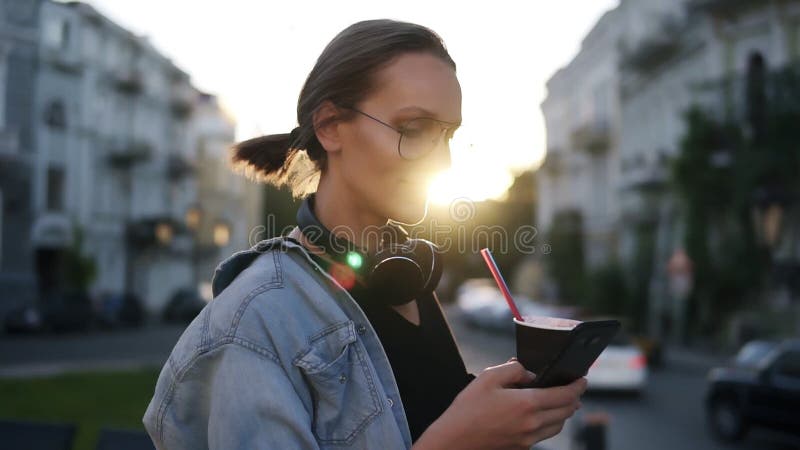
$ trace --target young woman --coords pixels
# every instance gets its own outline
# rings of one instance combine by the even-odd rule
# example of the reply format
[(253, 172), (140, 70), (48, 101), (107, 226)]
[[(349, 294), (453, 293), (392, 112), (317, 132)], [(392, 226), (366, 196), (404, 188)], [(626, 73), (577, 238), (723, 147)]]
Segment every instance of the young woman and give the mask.
[(356, 23), (338, 34), (323, 51), (301, 91), (297, 111), (298, 126), (291, 133), (248, 140), (234, 147), (234, 160), (269, 182), (289, 185), (297, 195), (306, 197), (292, 233), (263, 241), (250, 250), (233, 255), (219, 266), (213, 279), (214, 298), (183, 334), (161, 372), (154, 395), (143, 421), (158, 449), (315, 449), (320, 448), (401, 449), (524, 449), (561, 431), (564, 421), (574, 413), (585, 388), (584, 378), (564, 387), (544, 389), (522, 388), (535, 377), (515, 361), (483, 370), (478, 376), (468, 374), (433, 290), (442, 266), (427, 241), (411, 241), (395, 223), (416, 223), (425, 215), (427, 180), (449, 165), (449, 140), (461, 122), (461, 92), (453, 61), (436, 33), (422, 26), (387, 19)]

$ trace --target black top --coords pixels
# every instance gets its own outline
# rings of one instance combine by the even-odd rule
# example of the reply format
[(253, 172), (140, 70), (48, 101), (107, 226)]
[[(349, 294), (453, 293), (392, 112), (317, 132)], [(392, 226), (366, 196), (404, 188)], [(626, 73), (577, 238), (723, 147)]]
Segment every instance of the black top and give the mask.
[(437, 299), (433, 293), (417, 299), (420, 319), (420, 326), (413, 324), (389, 306), (370, 301), (355, 287), (350, 292), (361, 306), (377, 333), (391, 364), (397, 382), (413, 442), (450, 406), (455, 396), (475, 377), (468, 373)]
[[(357, 284), (348, 291), (361, 307), (375, 330), (387, 355), (398, 385), (399, 391), (408, 422), (413, 443), (448, 407), (456, 396), (475, 376), (468, 373), (438, 300), (433, 292), (417, 299), (420, 319), (420, 326), (415, 325), (389, 306), (369, 298), (365, 289)], [(315, 257), (325, 268), (328, 264)]]

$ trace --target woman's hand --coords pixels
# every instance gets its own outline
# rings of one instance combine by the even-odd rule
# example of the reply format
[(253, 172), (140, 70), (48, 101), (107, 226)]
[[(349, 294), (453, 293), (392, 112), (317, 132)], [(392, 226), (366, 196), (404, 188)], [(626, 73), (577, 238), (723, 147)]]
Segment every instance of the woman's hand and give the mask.
[(580, 406), (579, 398), (586, 389), (586, 379), (582, 378), (566, 386), (541, 389), (530, 388), (520, 389), (516, 386), (529, 384), (535, 377), (519, 363), (513, 360), (501, 365), (487, 368), (456, 397), (451, 405), (420, 437), (412, 448), (416, 450), (425, 450), (442, 448), (455, 449), (529, 449), (533, 444), (556, 435), (562, 430), (564, 423)]

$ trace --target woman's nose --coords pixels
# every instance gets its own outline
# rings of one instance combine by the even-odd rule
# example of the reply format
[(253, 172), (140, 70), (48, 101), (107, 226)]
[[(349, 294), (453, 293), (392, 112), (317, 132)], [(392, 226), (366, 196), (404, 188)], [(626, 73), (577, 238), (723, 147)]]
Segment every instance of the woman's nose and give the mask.
[(450, 144), (447, 139), (441, 139), (434, 150), (430, 154), (430, 159), (427, 163), (431, 169), (433, 169), (437, 172), (446, 170), (451, 167), (451, 161)]

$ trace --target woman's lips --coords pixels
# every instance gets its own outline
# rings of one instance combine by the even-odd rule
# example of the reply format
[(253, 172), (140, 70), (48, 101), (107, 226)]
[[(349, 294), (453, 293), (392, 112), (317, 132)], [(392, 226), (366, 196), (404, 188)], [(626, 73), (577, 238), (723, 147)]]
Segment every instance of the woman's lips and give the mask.
[(401, 183), (409, 184), (415, 186), (422, 186), (426, 184), (428, 182), (425, 180), (405, 179), (401, 179)]

